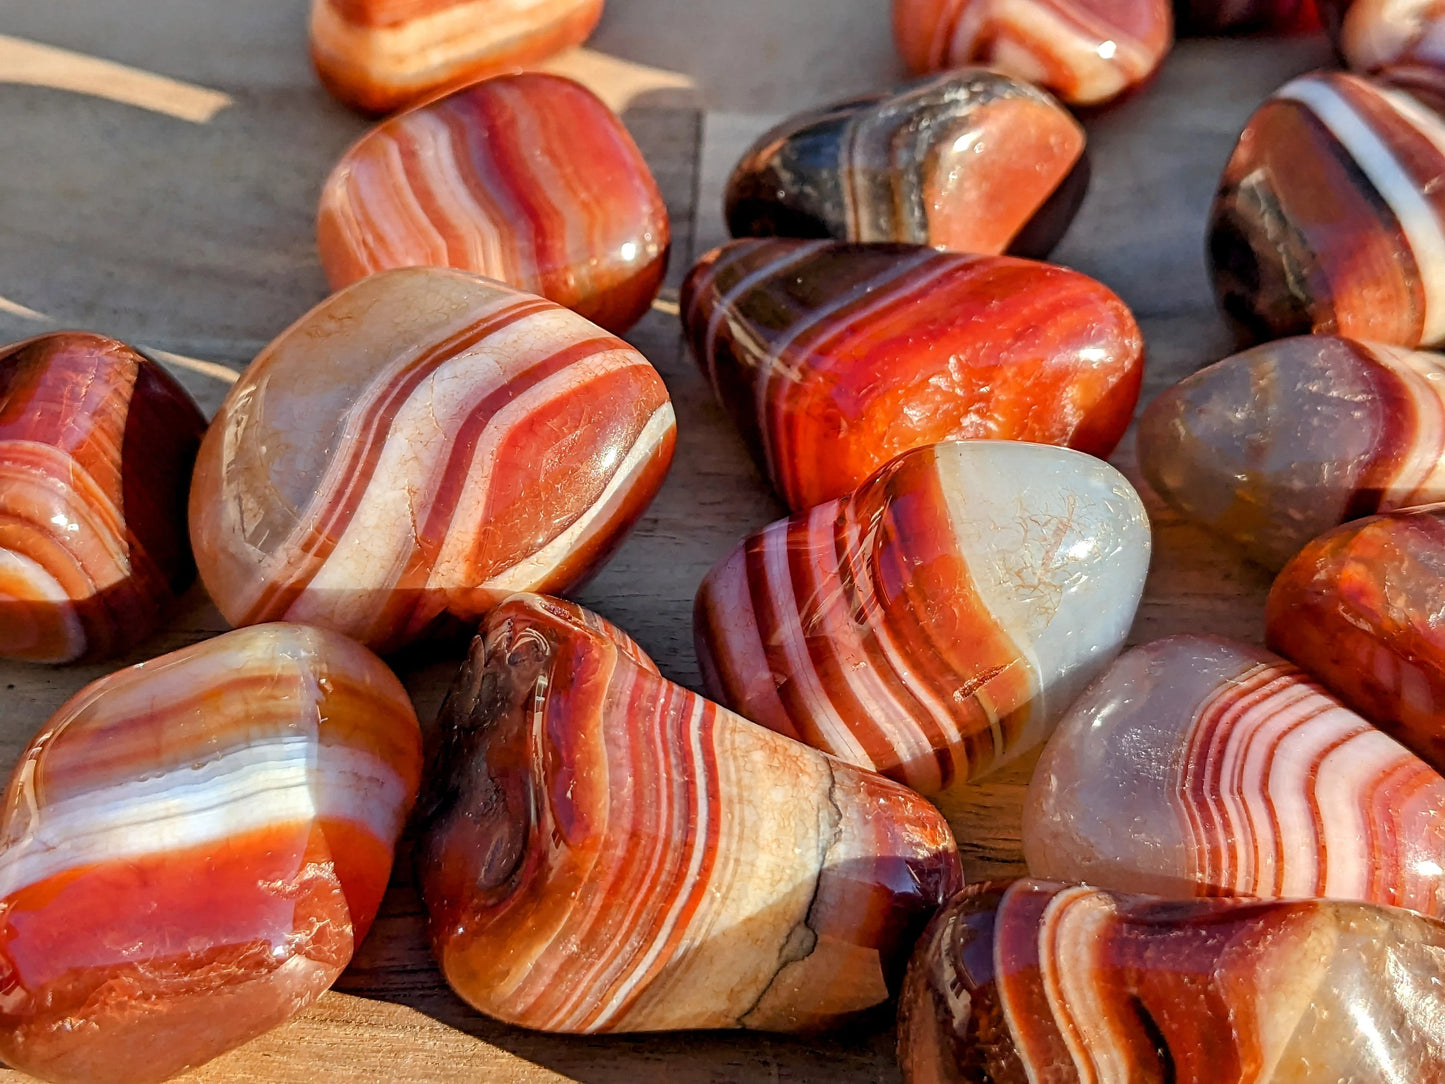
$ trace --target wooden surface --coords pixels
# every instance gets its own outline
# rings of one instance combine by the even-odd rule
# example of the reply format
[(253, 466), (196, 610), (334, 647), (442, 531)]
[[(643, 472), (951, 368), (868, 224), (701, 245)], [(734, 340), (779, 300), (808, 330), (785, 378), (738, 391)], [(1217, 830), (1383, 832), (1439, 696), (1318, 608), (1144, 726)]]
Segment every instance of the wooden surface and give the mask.
[[(160, 352), (209, 412), (259, 347), (326, 295), (311, 232), (315, 201), (329, 166), (366, 125), (319, 90), (305, 61), (304, 0), (56, 0), (0, 3), (0, 342), (66, 327), (90, 328)], [(602, 91), (621, 111), (656, 173), (673, 217), (675, 245), (668, 289), (630, 338), (661, 370), (677, 403), (679, 451), (667, 486), (629, 543), (579, 599), (632, 631), (669, 677), (696, 686), (690, 627), (691, 597), (704, 572), (742, 536), (781, 513), (683, 350), (675, 314), (676, 285), (695, 255), (721, 240), (720, 187), (739, 151), (778, 115), (900, 78), (888, 39), (885, 0), (613, 0), (590, 51), (558, 62)], [(446, 990), (427, 953), (405, 853), (379, 922), (339, 986), (299, 1019), (184, 1079), (311, 1084), (356, 1081), (636, 1084), (741, 1081), (896, 1082), (889, 1019), (822, 1042), (747, 1035), (694, 1035), (582, 1040), (531, 1035), (478, 1017)], [(1095, 176), (1088, 200), (1054, 259), (1105, 280), (1135, 309), (1149, 346), (1144, 399), (1231, 348), (1211, 301), (1202, 257), (1204, 217), (1216, 179), (1246, 116), (1274, 86), (1328, 59), (1321, 39), (1291, 41), (1191, 42), (1179, 46), (1155, 84), (1133, 99), (1087, 120)], [(1154, 567), (1132, 638), (1138, 642), (1181, 631), (1211, 631), (1259, 641), (1267, 576), (1164, 512), (1146, 491), (1155, 527)], [(98, 675), (218, 633), (225, 626), (198, 587), (166, 630), (111, 665), (55, 669), (0, 664), (0, 763), (8, 764), (61, 701)], [(971, 878), (1019, 872), (1018, 810), (1028, 764), (979, 786), (950, 813)], [(427, 725), (458, 662), (456, 658), (395, 660)], [(1131, 433), (1114, 460), (1137, 483)]]

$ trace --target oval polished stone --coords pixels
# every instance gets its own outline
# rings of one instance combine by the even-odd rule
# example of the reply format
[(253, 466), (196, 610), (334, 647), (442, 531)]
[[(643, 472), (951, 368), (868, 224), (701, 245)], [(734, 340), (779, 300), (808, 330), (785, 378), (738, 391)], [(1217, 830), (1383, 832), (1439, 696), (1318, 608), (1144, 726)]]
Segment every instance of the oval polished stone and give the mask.
[(103, 658), (128, 649), (150, 634), (170, 604), (194, 582), (195, 570), (186, 534), (185, 501), (192, 465), (206, 424), (203, 415), (181, 386), (158, 364), (118, 341), (84, 332), (58, 332), (0, 348), (0, 656), (50, 664)]
[(720, 1028), (810, 1032), (887, 1001), (922, 925), (963, 884), (956, 846), (943, 817), (915, 793), (766, 730), (662, 678), (630, 638), (574, 605), (536, 596), (516, 596), (491, 612), (441, 712), (442, 747), (429, 767), (416, 856), (434, 951), (453, 990), (481, 1012), (526, 1027), (564, 1033)]
[(1059, 715), (1121, 649), (1142, 593), (1150, 555), (1150, 528), (1144, 507), (1124, 477), (1103, 461), (1074, 451), (1016, 442), (979, 441), (931, 446), (900, 455), (850, 495), (778, 522), (747, 538), (708, 574), (697, 595), (694, 631), (707, 692), (746, 717), (861, 767), (883, 773), (929, 796), (952, 791), (1042, 742)]
[(1321, 0), (1325, 24), (1332, 40), (1350, 68), (1361, 73), (1379, 72), (1394, 65), (1425, 65), (1436, 69), (1445, 68), (1445, 14), (1433, 0)]
[(23, 754), (7, 788), (0, 830), (0, 1056), (17, 1070), (64, 1084), (148, 1084), (190, 1069), (292, 1018), (335, 982), (372, 923), (389, 878), (395, 844), (415, 798), (421, 767), (420, 731), (401, 684), (373, 654), (333, 632), (275, 623), (230, 633), (110, 675), (84, 688), (57, 712)]
[(704, 256), (682, 286), (681, 313), (692, 350), (775, 490), (797, 512), (854, 490), (887, 461), (913, 448), (956, 439), (1006, 439), (1064, 445), (1101, 456), (1110, 454), (1130, 422), (1142, 378), (1143, 342), (1131, 313), (1106, 286), (1068, 269), (1012, 258), (943, 253), (919, 246), (766, 239), (735, 241)]
[(893, 32), (901, 57), (913, 72), (924, 73), (978, 63), (1047, 89), (1072, 105), (1094, 105), (1106, 102), (1145, 82), (1156, 70), (1173, 44), (1171, 0), (893, 0)]
[(1247, 556), (1268, 568), (1278, 569), (1309, 540), (1343, 521), (1381, 511), (1445, 499), (1445, 356), (1319, 335), (1293, 338), (1258, 346), (1202, 370), (1162, 393), (1142, 414), (1138, 431), (1139, 461), (1148, 484), (1176, 510), (1239, 546)]
[(911, 962), (899, 1012), (899, 1057), (905, 1084), (1165, 1082), (1176, 1084), (1386, 1084), (1438, 1081), (1445, 1031), (1439, 991), (1445, 980), (1445, 924), (1403, 910), (1331, 901), (1168, 900), (1042, 881), (980, 886), (957, 897), (934, 921)]
[(586, 40), (601, 17), (604, 0), (312, 0), (310, 19), (310, 53), (321, 81), (334, 96), (362, 111), (386, 113), (445, 88), (516, 70)]
[(760, 137), (735, 167), (725, 193), (726, 216), (733, 237), (771, 235), (870, 242), (899, 241), (973, 253), (1045, 256), (1063, 235), (1083, 199), (1088, 181), (1084, 129), (1053, 97), (1029, 85), (985, 69), (970, 68), (923, 80), (897, 91), (858, 98), (794, 116)]
[(676, 425), (666, 387), (646, 359), (625, 343), (552, 302), (461, 272), (430, 268), (381, 273), (327, 299), (260, 353), (227, 397), (200, 450), (190, 504), (191, 529), (202, 580), (232, 625), (284, 619), (332, 627), (381, 650), (393, 650), (438, 624), (474, 623), (493, 603), (519, 589), (564, 589), (584, 579), (610, 556), (658, 490), (672, 458)]
[(323, 187), (317, 223), (320, 258), (333, 289), (339, 289), (382, 269), (415, 266), (451, 267), (484, 275), (545, 297), (616, 333), (623, 333), (646, 312), (655, 297), (667, 265), (670, 237), (668, 214), (648, 166), (621, 122), (593, 92), (568, 79), (537, 72), (489, 79), (389, 119), (363, 136), (340, 160)]
[(1224, 171), (1211, 213), (1208, 247), (1216, 296), (1243, 336), (1260, 340), (1314, 331), (1412, 347), (1445, 343), (1445, 191), (1436, 182), (1445, 167), (1445, 118), (1401, 86), (1339, 72), (1323, 72), (1297, 78), (1272, 95), (1250, 118)]
[(1324, 897), (1402, 906), (1435, 916), (1445, 915), (1445, 780), (1422, 760), (1333, 698), (1298, 668), (1262, 649), (1213, 636), (1174, 636), (1127, 652), (1067, 712), (1045, 749), (1027, 793), (1023, 825), (1024, 853), (1033, 876), (1174, 896)]

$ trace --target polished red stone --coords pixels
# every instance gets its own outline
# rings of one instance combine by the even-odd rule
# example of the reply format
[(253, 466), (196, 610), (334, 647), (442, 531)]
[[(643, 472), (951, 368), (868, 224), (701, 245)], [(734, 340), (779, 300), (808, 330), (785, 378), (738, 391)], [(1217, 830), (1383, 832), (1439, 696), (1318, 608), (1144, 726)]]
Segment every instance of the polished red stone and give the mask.
[(1445, 12), (1435, 0), (1320, 0), (1322, 20), (1340, 54), (1352, 70), (1363, 73), (1383, 72), (1396, 65), (1421, 65), (1439, 70), (1445, 67)]

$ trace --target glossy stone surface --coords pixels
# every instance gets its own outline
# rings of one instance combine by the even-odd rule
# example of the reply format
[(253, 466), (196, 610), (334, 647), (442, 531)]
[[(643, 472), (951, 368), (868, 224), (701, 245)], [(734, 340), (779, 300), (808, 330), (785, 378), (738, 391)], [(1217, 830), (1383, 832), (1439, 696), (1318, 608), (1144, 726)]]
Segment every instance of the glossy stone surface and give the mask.
[(1088, 180), (1084, 129), (1053, 97), (1027, 84), (981, 68), (968, 68), (923, 80), (895, 92), (881, 93), (798, 114), (760, 137), (735, 167), (725, 193), (726, 217), (734, 237), (771, 235), (869, 242), (898, 241), (973, 253), (1045, 256), (1067, 229), (1084, 196)]
[(896, 458), (851, 495), (778, 522), (747, 538), (706, 577), (697, 596), (695, 627), (701, 667), (709, 694), (748, 718), (929, 795), (953, 790), (1041, 742), (1064, 709), (1108, 664), (1124, 643), (1143, 589), (1150, 554), (1150, 529), (1144, 507), (1124, 477), (1104, 462), (1074, 451), (1016, 442), (981, 441), (930, 446)]
[(1110, 100), (1148, 80), (1173, 44), (1171, 0), (893, 0), (893, 33), (902, 58), (913, 72), (924, 73), (977, 63), (1046, 88), (1073, 105), (1096, 105)]
[(381, 650), (394, 650), (438, 624), (473, 623), (495, 602), (520, 589), (562, 590), (581, 581), (610, 556), (660, 487), (671, 458), (676, 430), (672, 408), (660, 376), (634, 348), (552, 302), (464, 273), (429, 267), (381, 273), (329, 298), (265, 348), (228, 395), (200, 450), (190, 505), (191, 529), (203, 581), (225, 618), (236, 625), (284, 618), (334, 628)]
[(415, 798), (421, 766), (420, 734), (412, 707), (400, 683), (375, 656), (334, 632), (274, 623), (237, 631), (108, 676), (84, 688), (61, 708), (24, 752), (6, 791), (0, 834), (0, 1056), (17, 1070), (57, 1082), (133, 1084), (161, 1080), (198, 1065), (292, 1018), (333, 983), (370, 927), (388, 881), (394, 846)]
[(323, 84), (339, 99), (365, 112), (387, 113), (442, 89), (518, 69), (586, 40), (602, 15), (603, 0), (312, 0), (310, 23), (311, 57)]
[(769, 239), (735, 241), (704, 256), (683, 285), (680, 308), (692, 350), (776, 491), (797, 512), (852, 491), (890, 459), (913, 448), (952, 439), (1006, 439), (1064, 445), (1104, 457), (1112, 451), (1130, 421), (1142, 377), (1143, 345), (1137, 325), (1124, 304), (1101, 283), (1061, 267), (1004, 257), (943, 253), (919, 246)]
[(1066, 714), (1045, 749), (1027, 794), (1023, 829), (1025, 857), (1034, 876), (1169, 896), (1252, 895), (1263, 897), (1326, 897), (1408, 907), (1437, 917), (1445, 912), (1445, 780), (1422, 760), (1345, 707), (1296, 667), (1260, 648), (1207, 636), (1177, 636), (1127, 651)]
[(1399, 86), (1338, 72), (1321, 72), (1297, 78), (1272, 95), (1250, 118), (1223, 173), (1210, 219), (1208, 248), (1216, 295), (1245, 338), (1266, 339), (1314, 331), (1413, 347), (1445, 343), (1445, 192), (1435, 183), (1445, 167), (1445, 117)]
[(1435, 0), (1323, 0), (1324, 21), (1332, 40), (1350, 68), (1361, 73), (1377, 72), (1395, 65), (1420, 64), (1438, 69), (1445, 66), (1445, 12)]
[(1179, 512), (1238, 545), (1247, 557), (1276, 570), (1308, 541), (1341, 522), (1377, 512), (1445, 499), (1445, 356), (1323, 336), (1298, 337), (1262, 345), (1208, 367), (1167, 390), (1143, 412), (1138, 431), (1139, 464), (1150, 486)]
[(911, 963), (900, 1007), (899, 1057), (905, 1084), (1081, 1084), (1103, 1080), (1184, 1084), (1386, 1084), (1439, 1081), (1445, 1049), (1445, 1016), (1438, 1010), (1445, 971), (1445, 925), (1403, 910), (1331, 901), (1168, 900), (1041, 881), (981, 885), (953, 900), (931, 926)]
[(340, 160), (323, 187), (317, 225), (320, 258), (333, 289), (339, 289), (382, 269), (415, 266), (451, 267), (484, 275), (547, 298), (612, 331), (622, 333), (646, 312), (657, 293), (667, 262), (671, 231), (665, 206), (646, 163), (621, 122), (596, 95), (579, 84), (557, 76), (529, 73), (486, 80), (387, 120), (363, 136)]
[(441, 713), (442, 748), (429, 770), (416, 858), (435, 954), (455, 992), (484, 1013), (527, 1027), (567, 1033), (738, 1027), (795, 1032), (829, 1026), (886, 1000), (925, 921), (963, 883), (955, 843), (942, 817), (915, 793), (766, 730), (662, 678), (632, 641), (575, 605), (520, 595), (491, 612)]
[(1269, 646), (1313, 674), (1356, 711), (1388, 731), (1438, 769), (1445, 772), (1445, 505), (1374, 517), (1340, 527), (1306, 546), (1280, 573), (1270, 593), (1267, 612)]
[(206, 422), (195, 403), (162, 367), (119, 341), (83, 332), (58, 332), (0, 348), (0, 656), (37, 662), (60, 663), (107, 657), (137, 644), (153, 630), (170, 603), (193, 582), (195, 571), (186, 535), (186, 494), (193, 462)]
[(1173, 0), (1176, 29), (1179, 36), (1211, 36), (1220, 34), (1267, 33), (1290, 34), (1319, 30), (1320, 20), (1315, 0)]

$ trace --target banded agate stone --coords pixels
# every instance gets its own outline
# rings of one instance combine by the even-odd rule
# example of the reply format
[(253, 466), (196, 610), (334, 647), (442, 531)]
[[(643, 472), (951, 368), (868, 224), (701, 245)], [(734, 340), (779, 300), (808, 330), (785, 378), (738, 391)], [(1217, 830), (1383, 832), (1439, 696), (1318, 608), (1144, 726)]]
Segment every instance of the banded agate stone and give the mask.
[(1208, 249), (1215, 290), (1222, 307), (1244, 337), (1267, 339), (1314, 331), (1412, 347), (1445, 343), (1445, 195), (1435, 183), (1445, 166), (1445, 118), (1404, 87), (1341, 72), (1321, 72), (1297, 78), (1276, 92), (1251, 116), (1224, 171), (1210, 217)]
[(1150, 555), (1150, 530), (1144, 507), (1124, 477), (1104, 462), (1074, 451), (1022, 443), (981, 441), (936, 445), (906, 453), (885, 466), (854, 493), (778, 522), (747, 538), (706, 577), (697, 596), (694, 628), (708, 694), (747, 717), (863, 768), (881, 772), (929, 796), (948, 792), (1041, 743), (1065, 708), (1122, 648), (1141, 596)]
[(415, 798), (421, 769), (420, 733), (411, 705), (400, 683), (374, 655), (336, 633), (295, 625), (275, 624), (240, 630), (112, 674), (86, 687), (63, 706), (24, 752), (7, 788), (0, 832), (0, 1054), (10, 1066), (48, 1080), (81, 1084), (145, 1084), (195, 1067), (295, 1016), (332, 984), (371, 925), (388, 881), (395, 844)]
[(413, 266), (449, 267), (478, 273), (543, 296), (612, 331), (622, 334), (648, 310), (658, 291), (668, 260), (670, 229), (665, 205), (645, 161), (621, 122), (595, 94), (571, 80), (538, 72), (486, 80), (387, 120), (363, 136), (341, 159), (323, 187), (317, 223), (320, 258), (333, 289), (339, 289), (383, 269)]
[(1159, 396), (1142, 414), (1137, 437), (1141, 469), (1150, 486), (1176, 510), (1240, 547), (1252, 560), (1277, 570), (1309, 540), (1343, 521), (1377, 512), (1445, 499), (1445, 356), (1328, 336), (1304, 336), (1269, 343), (1235, 355), (1190, 376)]
[(656, 493), (670, 464), (675, 438), (674, 412), (660, 376), (636, 350), (570, 311), (542, 299), (469, 274), (430, 267), (380, 273), (327, 299), (266, 347), (230, 392), (201, 447), (190, 502), (191, 531), (202, 579), (225, 618), (237, 626), (282, 618), (335, 628), (379, 650), (394, 650), (435, 627), (475, 622), (492, 604), (520, 589), (562, 590), (581, 581), (609, 557)]
[(1437, 69), (1445, 68), (1445, 14), (1434, 0), (1323, 0), (1324, 23), (1335, 45), (1351, 69), (1363, 73), (1386, 72), (1395, 65), (1422, 65)]
[(899, 1056), (905, 1084), (999, 1084), (1029, 1081), (1076, 1084), (1103, 1080), (1184, 1084), (1387, 1084), (1439, 1082), (1445, 1049), (1445, 1017), (1439, 1009), (1445, 966), (1445, 924), (1403, 910), (1338, 901), (1169, 900), (1035, 880), (979, 886), (957, 897), (938, 915), (911, 961), (899, 1013)]
[(191, 469), (206, 423), (195, 403), (161, 366), (119, 341), (84, 332), (59, 332), (0, 347), (0, 656), (37, 662), (63, 663), (111, 656), (148, 636), (170, 604), (194, 581), (195, 569), (186, 535), (185, 500)]
[(1436, 916), (1445, 913), (1445, 780), (1422, 760), (1345, 707), (1291, 663), (1258, 648), (1213, 637), (1175, 636), (1127, 652), (1074, 704), (1050, 739), (1030, 784), (1024, 811), (1023, 844), (1030, 872), (1036, 876), (1170, 896), (1326, 897), (1401, 906)]
[(1445, 506), (1436, 506), (1373, 517), (1335, 529), (1305, 547), (1280, 573), (1271, 590), (1267, 608), (1268, 642), (1272, 648), (1313, 674), (1351, 707), (1400, 740), (1439, 770), (1445, 771)]
[(849, 493), (892, 458), (916, 447), (957, 439), (1007, 439), (1068, 446), (1103, 457), (1113, 450), (1131, 419), (1142, 377), (1143, 341), (1129, 309), (1105, 286), (1069, 269), (1007, 257), (944, 253), (920, 246), (766, 239), (734, 241), (704, 256), (683, 284), (680, 309), (693, 352), (778, 495), (796, 512)]
[(561, 1033), (713, 1028), (807, 1031), (829, 1026), (886, 1001), (926, 920), (963, 883), (956, 846), (943, 818), (917, 794), (762, 728), (666, 680), (629, 638), (570, 603), (519, 595), (491, 612), (441, 712), (442, 746), (429, 768), (416, 858), (435, 953), (455, 992), (480, 1011), (514, 1024)]
[(901, 90), (854, 99), (794, 116), (758, 139), (732, 172), (725, 195), (726, 215), (734, 237), (773, 235), (858, 241), (898, 241), (974, 253), (1045, 256), (1065, 232), (1084, 197), (1088, 181), (1084, 129), (1054, 98), (1030, 85), (979, 67), (923, 79)]
[(586, 40), (602, 15), (604, 0), (312, 0), (310, 20), (310, 53), (321, 82), (339, 99), (368, 113), (387, 113), (445, 88), (516, 70)]
[(913, 72), (924, 73), (978, 63), (1050, 90), (1072, 105), (1096, 105), (1109, 101), (1145, 82), (1159, 66), (1173, 42), (1171, 0), (893, 0), (893, 32), (901, 57)]

